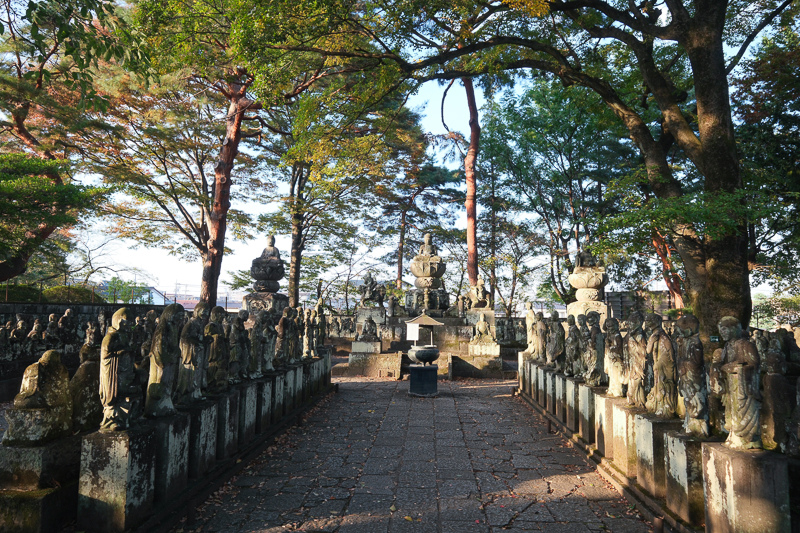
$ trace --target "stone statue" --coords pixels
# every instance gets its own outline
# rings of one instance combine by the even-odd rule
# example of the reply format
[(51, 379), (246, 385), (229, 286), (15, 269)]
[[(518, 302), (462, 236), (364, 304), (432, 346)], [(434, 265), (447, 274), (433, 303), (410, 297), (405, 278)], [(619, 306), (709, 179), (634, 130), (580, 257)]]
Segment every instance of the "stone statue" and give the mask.
[(672, 341), (662, 327), (662, 317), (652, 313), (648, 313), (645, 318), (645, 330), (648, 336), (647, 351), (648, 356), (652, 357), (653, 365), (653, 386), (647, 397), (645, 406), (648, 411), (660, 417), (669, 418), (675, 416), (677, 404), (677, 394), (675, 356)]
[(470, 344), (493, 344), (496, 342), (495, 337), (488, 322), (485, 319), (485, 314), (481, 312), (479, 320), (475, 325), (475, 334), (470, 341)]
[[(318, 299), (315, 309), (318, 322), (318, 346), (324, 346), (327, 341), (328, 335), (328, 322), (325, 313), (322, 299)], [(396, 298), (392, 296), (389, 303), (390, 307), (392, 304), (392, 299), (393, 297), (396, 304)]]
[(393, 317), (397, 315), (397, 297), (392, 294), (387, 300), (387, 317)]
[(549, 335), (547, 346), (547, 364), (554, 366), (555, 372), (560, 373), (565, 369), (565, 331), (561, 324), (559, 316), (557, 311), (552, 311), (550, 316)]
[(286, 307), (276, 327), (276, 343), (275, 356), (278, 364), (282, 366), (289, 363), (290, 345), (291, 343), (289, 338), (291, 325), (293, 322), (291, 315), (292, 308)]
[(32, 330), (28, 334), (26, 339), (29, 341), (30, 351), (36, 353), (44, 348), (45, 326), (41, 322), (39, 318), (35, 318)]
[(209, 320), (205, 327), (204, 334), (205, 338), (210, 340), (207, 351), (208, 356), (207, 383), (207, 390), (213, 394), (218, 394), (228, 390), (228, 371), (230, 354), (229, 353), (229, 346), (224, 331), (222, 323), (227, 313), (225, 309), (220, 306), (216, 306), (211, 311)]
[(33, 445), (42, 444), (53, 439), (70, 434), (72, 427), (72, 399), (69, 393), (69, 373), (61, 362), (61, 353), (54, 350), (48, 350), (41, 357), (38, 362), (28, 366), (24, 372), (20, 392), (14, 397), (13, 408), (6, 411), (8, 426), (3, 442), (6, 445)]
[(605, 357), (604, 370), (608, 376), (609, 384), (607, 394), (614, 397), (624, 397), (625, 371), (625, 366), (623, 340), (619, 330), (619, 322), (614, 318), (607, 318), (604, 323), (605, 333)]
[(15, 344), (22, 343), (27, 337), (28, 331), (27, 326), (24, 320), (19, 317), (16, 323), (16, 327), (12, 330), (9, 337), (11, 342)]
[(589, 331), (589, 335), (584, 360), (585, 369), (584, 377), (586, 384), (591, 387), (595, 387), (603, 385), (606, 381), (605, 374), (603, 370), (604, 361), (605, 339), (603, 334), (599, 326), (600, 314), (594, 311), (590, 311), (586, 316), (586, 325)]
[(584, 372), (582, 364), (582, 355), (585, 350), (584, 342), (584, 338), (577, 327), (574, 315), (567, 316), (568, 334), (565, 343), (565, 349), (566, 357), (564, 373), (568, 376), (574, 376), (581, 377)]
[(65, 311), (63, 316), (58, 319), (58, 328), (62, 344), (74, 344), (77, 340), (77, 325), (72, 309), (68, 308)]
[(729, 434), (725, 444), (732, 449), (762, 449), (760, 418), (761, 402), (760, 389), (760, 361), (755, 345), (743, 337), (741, 325), (736, 318), (728, 316), (721, 319), (718, 326), (721, 339), (725, 344), (722, 350), (722, 370), (726, 379), (726, 399), (725, 403), (726, 425), (729, 430)]
[(375, 302), (379, 308), (384, 306), (382, 305), (386, 295), (386, 286), (379, 284), (373, 279), (371, 272), (367, 272), (364, 278), (362, 286), (359, 287), (361, 298), (358, 305), (360, 307), (364, 307), (365, 303), (369, 301)]
[(534, 340), (534, 331), (536, 318), (536, 314), (532, 306), (532, 302), (526, 302), (525, 306), (526, 308), (525, 324), (526, 330), (526, 339), (527, 351), (531, 353), (536, 352), (533, 348)]
[(368, 316), (363, 323), (361, 335), (359, 336), (357, 340), (362, 341), (370, 341), (375, 342), (380, 340), (377, 334), (377, 325), (370, 315)]
[(264, 353), (266, 346), (266, 341), (265, 330), (267, 313), (263, 310), (255, 313), (253, 327), (249, 330), (250, 352), (250, 362), (248, 372), (251, 379), (257, 379), (263, 376), (262, 368), (264, 359)]
[(44, 342), (47, 349), (55, 349), (62, 345), (60, 332), (58, 328), (58, 323), (56, 314), (50, 314), (48, 322), (44, 334)]
[(769, 335), (762, 366), (763, 400), (761, 414), (761, 435), (764, 448), (782, 452), (786, 452), (788, 443), (787, 427), (791, 416), (791, 393), (788, 381), (786, 377), (787, 365), (785, 352), (777, 335)]
[(140, 351), (141, 357), (144, 359), (148, 359), (153, 335), (156, 328), (157, 312), (151, 309), (146, 313), (143, 326), (144, 330), (144, 336)]
[(575, 266), (578, 267), (596, 267), (597, 265), (596, 260), (592, 254), (588, 251), (584, 250), (577, 254)]
[(676, 345), (676, 354), (678, 378), (678, 390), (684, 400), (685, 411), (684, 424), (684, 431), (688, 434), (699, 437), (708, 437), (710, 433), (708, 421), (708, 396), (707, 391), (703, 347), (699, 337), (699, 320), (694, 316), (690, 314), (681, 317), (675, 324), (677, 332)]
[[(98, 318), (97, 322), (100, 328), (101, 336), (105, 337), (108, 327), (108, 321), (105, 310), (102, 309), (98, 311)], [(112, 324), (113, 322), (113, 314), (112, 316)]]
[(299, 362), (303, 356), (303, 338), (305, 330), (305, 317), (302, 306), (298, 306), (293, 313), (294, 318), (293, 341), (294, 345), (293, 356), (293, 363)]
[(184, 308), (179, 304), (170, 304), (164, 310), (161, 316), (152, 340), (150, 355), (150, 369), (145, 410), (145, 414), (150, 417), (168, 416), (175, 413), (173, 402), (173, 396), (177, 384), (178, 368), (181, 361), (180, 336), (180, 330), (184, 317)]
[(476, 285), (470, 287), (467, 297), (469, 301), (469, 308), (491, 308), (490, 293), (486, 290), (484, 281), (482, 278), (478, 278)]
[(141, 402), (141, 390), (136, 382), (133, 355), (130, 349), (130, 335), (128, 329), (128, 322), (129, 312), (127, 308), (120, 308), (112, 315), (112, 323), (103, 339), (101, 349), (100, 386), (100, 397), (103, 407), (103, 419), (101, 423), (101, 431), (117, 431), (129, 429), (134, 413), (139, 410), (135, 404)]
[(628, 332), (625, 338), (624, 347), (627, 353), (625, 358), (628, 362), (628, 385), (627, 396), (628, 404), (637, 408), (645, 408), (647, 396), (650, 391), (648, 371), (652, 364), (648, 365), (647, 338), (642, 328), (643, 320), (641, 313), (635, 311), (628, 316)]
[(432, 244), (432, 237), (430, 233), (426, 233), (423, 237), (423, 243), (420, 247), (418, 255), (437, 256), (438, 255), (438, 251), (435, 245)]
[(180, 336), (181, 365), (179, 369), (177, 393), (179, 404), (202, 399), (202, 386), (201, 369), (207, 365), (206, 356), (206, 340), (204, 330), (210, 314), (209, 305), (201, 300), (196, 306), (191, 317), (181, 331)]
[(263, 356), (261, 364), (262, 368), (262, 372), (270, 372), (274, 371), (276, 352), (276, 347), (277, 333), (274, 320), (270, 313), (264, 312), (263, 328), (264, 342)]
[(545, 321), (543, 312), (538, 312), (536, 315), (535, 329), (536, 356), (539, 361), (543, 363), (547, 361), (547, 342), (549, 334), (549, 328), (547, 322)]
[(244, 323), (249, 319), (249, 312), (243, 309), (240, 309), (231, 324), (230, 332), (228, 337), (230, 348), (229, 379), (230, 383), (239, 383), (243, 379), (249, 378), (250, 348), (250, 341), (248, 332)]
[(80, 432), (94, 430), (99, 428), (103, 418), (103, 405), (100, 398), (100, 352), (97, 346), (90, 346), (85, 343), (82, 347), (80, 353), (80, 365), (75, 374), (69, 382), (69, 392), (72, 399), (73, 410), (72, 421), (74, 430)]
[(253, 260), (250, 271), (252, 276), (256, 281), (254, 285), (254, 290), (258, 292), (269, 292), (273, 293), (278, 291), (280, 287), (278, 281), (283, 278), (285, 274), (285, 270), (283, 262), (280, 257), (279, 251), (275, 246), (275, 238), (271, 234), (267, 239), (267, 246), (259, 257)]
[(312, 313), (312, 309), (306, 309), (304, 318), (303, 327), (304, 325), (302, 340), (303, 345), (302, 352), (302, 359), (311, 358), (314, 347), (314, 337), (315, 337)]

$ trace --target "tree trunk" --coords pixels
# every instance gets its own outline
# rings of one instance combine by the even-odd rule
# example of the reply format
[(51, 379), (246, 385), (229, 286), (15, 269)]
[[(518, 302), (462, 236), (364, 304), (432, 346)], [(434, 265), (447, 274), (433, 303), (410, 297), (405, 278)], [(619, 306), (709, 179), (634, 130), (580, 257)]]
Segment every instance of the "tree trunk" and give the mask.
[(235, 83), (230, 94), (230, 103), (226, 123), (226, 135), (223, 141), (218, 162), (214, 169), (215, 177), (213, 195), (213, 201), (209, 215), (209, 230), (208, 251), (203, 260), (203, 268), (200, 299), (212, 306), (217, 306), (218, 286), (224, 252), (225, 236), (227, 225), (227, 214), (230, 207), (230, 197), (231, 175), (234, 162), (238, 154), (238, 148), (241, 138), (241, 130), (244, 113), (254, 103), (245, 97), (245, 87)]
[(662, 275), (666, 284), (672, 300), (675, 304), (675, 308), (680, 309), (684, 307), (683, 297), (682, 280), (676, 271), (675, 271), (670, 248), (663, 235), (657, 231), (653, 233), (653, 245), (662, 264)]
[(406, 229), (406, 211), (402, 211), (401, 216), (399, 232), (398, 257), (398, 263), (396, 283), (396, 287), (398, 290), (402, 290), (402, 282), (404, 251), (404, 245)]
[(467, 218), (466, 234), (467, 240), (467, 270), (470, 286), (476, 286), (478, 279), (478, 265), (476, 223), (476, 187), (475, 164), (479, 150), (480, 130), (479, 119), (472, 79), (466, 77), (461, 79), (464, 83), (469, 111), (470, 143), (464, 160), (466, 185), (466, 199), (465, 203)]
[(293, 211), (291, 219), (291, 234), (292, 236), (290, 258), (289, 281), (288, 294), (289, 292), (289, 305), (296, 308), (300, 302), (299, 290), (302, 254), (304, 246), (303, 243), (303, 216), (301, 212)]

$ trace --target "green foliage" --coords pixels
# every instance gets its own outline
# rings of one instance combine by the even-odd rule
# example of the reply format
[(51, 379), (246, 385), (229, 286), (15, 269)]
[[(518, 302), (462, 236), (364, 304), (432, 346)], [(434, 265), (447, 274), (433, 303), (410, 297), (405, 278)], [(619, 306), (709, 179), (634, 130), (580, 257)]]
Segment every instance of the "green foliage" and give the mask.
[(132, 303), (145, 304), (149, 303), (149, 288), (145, 285), (135, 283), (137, 282), (122, 280), (116, 276), (107, 282), (103, 292), (106, 300), (115, 303)]
[(51, 303), (105, 303), (106, 301), (103, 297), (92, 290), (88, 288), (79, 286), (56, 286), (45, 289), (42, 293), (44, 301)]
[(43, 301), (42, 293), (37, 285), (32, 284), (28, 285), (22, 284), (4, 284), (0, 286), (0, 301), (4, 301), (20, 303), (35, 303)]

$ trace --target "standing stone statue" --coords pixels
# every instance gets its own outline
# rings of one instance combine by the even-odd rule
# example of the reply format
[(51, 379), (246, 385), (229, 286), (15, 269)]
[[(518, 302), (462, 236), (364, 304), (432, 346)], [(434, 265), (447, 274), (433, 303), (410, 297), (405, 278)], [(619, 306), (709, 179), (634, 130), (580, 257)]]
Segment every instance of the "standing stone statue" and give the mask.
[(298, 306), (295, 310), (294, 317), (295, 323), (294, 336), (293, 336), (295, 351), (294, 349), (293, 362), (295, 363), (299, 362), (303, 356), (303, 338), (305, 330), (305, 315), (302, 306)]
[(585, 350), (584, 342), (584, 338), (576, 324), (575, 318), (572, 314), (567, 316), (568, 334), (565, 343), (566, 362), (565, 367), (565, 374), (568, 376), (582, 377), (584, 371), (582, 363), (582, 355)]
[(603, 370), (605, 343), (604, 336), (599, 326), (600, 314), (594, 311), (590, 311), (586, 316), (586, 326), (588, 330), (588, 338), (584, 355), (584, 363), (585, 369), (584, 378), (587, 385), (591, 387), (595, 387), (603, 385), (605, 381), (605, 374)]
[(628, 385), (627, 396), (628, 404), (637, 408), (645, 408), (646, 400), (650, 390), (648, 376), (648, 366), (647, 338), (642, 328), (643, 318), (641, 313), (634, 311), (627, 317), (628, 331), (625, 340), (624, 347), (627, 352), (628, 370)]
[(196, 306), (191, 317), (181, 331), (180, 338), (181, 364), (179, 370), (177, 396), (179, 403), (185, 403), (202, 399), (201, 382), (201, 370), (206, 364), (206, 340), (204, 330), (210, 314), (209, 305), (201, 300)]
[(730, 431), (725, 444), (732, 449), (762, 449), (760, 418), (761, 402), (760, 389), (760, 360), (755, 345), (743, 337), (741, 325), (735, 317), (726, 316), (721, 319), (718, 325), (721, 340), (725, 343), (722, 353), (722, 370), (726, 378), (727, 391), (726, 398), (726, 425)]
[(533, 345), (534, 343), (534, 331), (536, 319), (536, 315), (531, 302), (526, 302), (525, 306), (526, 308), (525, 324), (526, 330), (526, 343), (528, 352), (533, 353), (534, 351)]
[(722, 367), (723, 348), (717, 348), (712, 354), (711, 360), (708, 369), (708, 407), (709, 421), (712, 431), (718, 434), (728, 434), (725, 408), (727, 401), (727, 385), (725, 376)]
[(688, 434), (700, 437), (709, 437), (708, 410), (708, 396), (707, 392), (703, 345), (699, 337), (699, 320), (694, 316), (690, 314), (681, 317), (675, 324), (677, 330), (676, 347), (676, 353), (678, 377), (678, 389), (684, 400), (685, 411), (684, 426), (684, 431)]
[[(321, 348), (326, 343), (328, 335), (328, 324), (324, 309), (323, 300), (319, 298), (315, 307), (316, 315), (318, 322), (318, 344)], [(390, 307), (391, 303), (392, 299), (390, 297)], [(393, 297), (395, 302), (396, 304), (396, 298)]]
[(275, 367), (277, 332), (275, 326), (275, 322), (271, 313), (265, 313), (263, 331), (265, 341), (261, 366), (263, 372), (273, 372)]
[(175, 413), (173, 402), (173, 396), (177, 384), (178, 368), (181, 361), (180, 338), (180, 330), (184, 317), (184, 308), (179, 304), (170, 304), (164, 310), (161, 316), (152, 340), (150, 355), (150, 369), (145, 410), (146, 415), (150, 417), (168, 416)]
[(58, 327), (57, 314), (50, 314), (44, 334), (45, 345), (47, 349), (55, 349), (63, 345), (61, 341), (61, 336)]
[(239, 383), (243, 379), (249, 378), (250, 346), (250, 341), (248, 332), (244, 323), (249, 319), (249, 314), (247, 310), (240, 309), (231, 323), (231, 327), (228, 338), (230, 346), (229, 383)]
[(257, 379), (263, 377), (262, 367), (264, 359), (264, 351), (266, 346), (265, 327), (267, 312), (262, 310), (255, 313), (253, 327), (249, 330), (250, 350), (250, 362), (248, 371), (251, 379)]
[(785, 374), (787, 370), (786, 356), (783, 350), (778, 336), (769, 334), (768, 339), (768, 346), (762, 359), (763, 363), (762, 368), (763, 398), (761, 414), (761, 434), (764, 448), (782, 452), (786, 452), (788, 443), (788, 435), (787, 431), (791, 415), (791, 393), (788, 381)]
[(604, 323), (605, 333), (605, 347), (604, 370), (608, 376), (609, 383), (607, 394), (614, 397), (624, 397), (625, 372), (624, 349), (623, 340), (619, 330), (619, 323), (617, 319), (613, 318), (607, 318)]
[(670, 418), (675, 416), (677, 404), (677, 394), (675, 356), (672, 341), (662, 327), (662, 317), (650, 312), (645, 318), (645, 329), (648, 335), (647, 354), (652, 357), (653, 365), (653, 387), (649, 394), (645, 405), (648, 411), (660, 417)]
[(283, 311), (283, 313), (276, 326), (276, 348), (275, 357), (278, 365), (282, 366), (289, 363), (290, 345), (290, 329), (293, 322), (291, 316), (292, 308), (286, 307)]
[(103, 407), (103, 419), (101, 425), (101, 431), (118, 431), (128, 429), (134, 415), (139, 409), (136, 404), (141, 402), (141, 390), (136, 382), (133, 355), (130, 349), (130, 341), (128, 329), (128, 322), (129, 312), (127, 308), (120, 308), (112, 315), (112, 323), (103, 339), (101, 349), (100, 397)]
[(536, 331), (535, 338), (537, 359), (544, 364), (547, 360), (547, 342), (549, 334), (549, 328), (547, 322), (545, 321), (543, 312), (538, 312), (536, 315), (536, 320), (535, 325)]
[(313, 350), (313, 345), (314, 339), (312, 309), (306, 309), (304, 316), (302, 338), (303, 347), (302, 350), (302, 359), (310, 358)]
[(204, 336), (211, 341), (208, 346), (207, 390), (213, 394), (218, 394), (227, 390), (229, 381), (228, 376), (229, 360), (230, 356), (229, 351), (229, 346), (224, 332), (223, 323), (224, 318), (227, 314), (226, 310), (220, 306), (216, 306), (211, 311), (209, 320), (205, 327)]
[(565, 366), (565, 333), (560, 321), (559, 316), (557, 311), (552, 311), (550, 319), (549, 330), (549, 335), (547, 345), (547, 364), (553, 366), (555, 371), (559, 373), (563, 371)]
[(377, 325), (370, 315), (365, 320), (362, 326), (362, 330), (361, 334), (357, 338), (358, 341), (370, 341), (375, 342), (380, 340), (378, 336)]
[(84, 344), (80, 351), (80, 365), (75, 374), (69, 382), (69, 392), (72, 399), (73, 411), (73, 429), (79, 432), (99, 429), (103, 417), (103, 405), (100, 399), (100, 352), (98, 347)]

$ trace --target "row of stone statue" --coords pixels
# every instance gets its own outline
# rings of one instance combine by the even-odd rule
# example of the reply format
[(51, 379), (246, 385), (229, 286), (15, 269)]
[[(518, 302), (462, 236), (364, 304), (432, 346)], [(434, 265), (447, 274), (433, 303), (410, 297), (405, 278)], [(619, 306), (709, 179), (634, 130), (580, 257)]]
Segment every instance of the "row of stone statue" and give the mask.
[(662, 319), (658, 314), (633, 312), (627, 319), (628, 332), (623, 338), (617, 318), (608, 318), (600, 329), (600, 315), (594, 312), (567, 318), (566, 333), (555, 312), (547, 322), (541, 313), (534, 313), (530, 309), (527, 317), (528, 347), (524, 353), (541, 364), (582, 380), (589, 386), (608, 386), (606, 394), (613, 397), (626, 397), (628, 404), (665, 418), (683, 416), (685, 433), (707, 438), (712, 432), (727, 436), (726, 445), (738, 449), (760, 448), (765, 444), (771, 449), (785, 451), (798, 448), (798, 420), (800, 408), (791, 413), (790, 388), (786, 379), (786, 346), (781, 344), (781, 334), (759, 332), (753, 341), (745, 337), (740, 323), (734, 317), (725, 317), (717, 324), (723, 347), (715, 351), (707, 368), (702, 343), (699, 337), (699, 320), (692, 315), (685, 315), (676, 321), (672, 338), (662, 327)]
[(67, 309), (63, 315), (50, 314), (45, 325), (40, 318), (34, 318), (32, 325), (23, 315), (17, 315), (16, 321), (10, 320), (0, 327), (0, 349), (7, 354), (15, 354), (28, 353), (37, 354), (46, 349), (60, 349), (67, 345), (72, 345), (80, 342), (81, 331), (71, 309)]
[[(144, 414), (149, 417), (167, 416), (175, 412), (175, 406), (201, 400), (205, 394), (219, 394), (245, 379), (256, 379), (280, 366), (293, 364), (303, 359), (322, 355), (326, 336), (326, 320), (320, 301), (314, 309), (286, 308), (278, 319), (265, 311), (256, 313), (251, 327), (245, 327), (250, 315), (243, 309), (233, 318), (220, 306), (212, 308), (201, 301), (187, 321), (184, 309), (180, 304), (169, 304), (157, 319), (154, 311), (132, 324), (134, 318), (127, 307), (116, 311), (101, 341), (98, 324), (90, 322), (81, 352), (81, 364), (71, 381), (60, 359), (60, 352), (49, 349), (39, 361), (26, 369), (21, 389), (14, 401), (14, 411), (35, 410), (36, 420), (63, 428), (67, 410), (70, 430), (81, 431), (97, 429), (111, 431), (128, 429), (132, 421)], [(9, 441), (30, 442), (20, 436), (26, 428), (9, 426)]]

